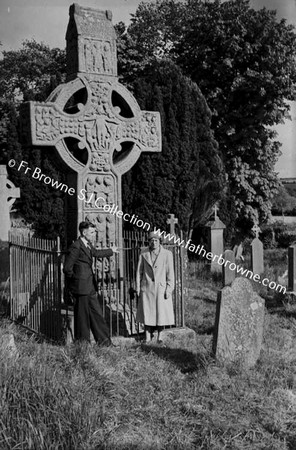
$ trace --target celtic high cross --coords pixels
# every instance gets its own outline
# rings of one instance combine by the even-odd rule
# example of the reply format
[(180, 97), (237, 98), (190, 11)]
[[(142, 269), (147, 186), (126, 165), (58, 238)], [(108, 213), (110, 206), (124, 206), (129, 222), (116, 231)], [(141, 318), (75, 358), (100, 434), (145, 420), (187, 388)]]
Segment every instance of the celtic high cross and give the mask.
[[(68, 184), (74, 187), (78, 195), (68, 199), (68, 241), (72, 240), (77, 233), (77, 224), (82, 220), (89, 220), (95, 224), (98, 232), (98, 243), (104, 246), (112, 243), (121, 246), (122, 236), (122, 219), (103, 210), (105, 204), (111, 205), (116, 204), (121, 211), (121, 178), (136, 162), (142, 152), (161, 152), (160, 114), (156, 112), (141, 111), (135, 99), (124, 86), (118, 82), (117, 73), (116, 37), (112, 22), (112, 15), (110, 11), (101, 11), (73, 4), (70, 8), (70, 17), (66, 35), (67, 47), (67, 66), (68, 82), (57, 87), (45, 102), (29, 102), (30, 114), (31, 141), (33, 145), (55, 147), (68, 173)], [(124, 211), (133, 214), (137, 211)]]

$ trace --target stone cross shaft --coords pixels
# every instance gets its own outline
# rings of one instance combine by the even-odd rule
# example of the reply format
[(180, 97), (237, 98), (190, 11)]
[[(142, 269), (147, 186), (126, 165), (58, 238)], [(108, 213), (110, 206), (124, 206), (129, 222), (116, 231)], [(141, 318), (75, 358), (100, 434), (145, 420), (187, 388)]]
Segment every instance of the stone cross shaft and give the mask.
[(122, 247), (122, 220), (109, 213), (107, 206), (115, 205), (121, 211), (121, 178), (136, 162), (142, 152), (161, 152), (161, 135), (160, 116), (158, 112), (141, 111), (135, 99), (127, 89), (117, 81), (116, 34), (111, 21), (113, 15), (108, 11), (100, 11), (75, 4), (70, 7), (70, 18), (66, 35), (67, 47), (68, 82), (57, 87), (45, 102), (29, 102), (27, 114), (30, 118), (30, 141), (33, 145), (55, 147), (64, 166), (69, 174), (69, 182), (77, 191), (76, 205), (73, 201), (68, 209), (72, 218), (67, 221), (75, 224), (76, 232), (68, 233), (68, 240), (77, 233), (77, 225), (82, 220), (88, 220), (95, 224), (97, 229), (97, 244), (103, 246), (113, 243)]
[(20, 189), (15, 187), (13, 183), (7, 178), (7, 171), (6, 166), (0, 164), (0, 202), (1, 206), (0, 233), (0, 240), (4, 241), (8, 241), (8, 233), (10, 229), (10, 211), (11, 207), (17, 198), (20, 198)]

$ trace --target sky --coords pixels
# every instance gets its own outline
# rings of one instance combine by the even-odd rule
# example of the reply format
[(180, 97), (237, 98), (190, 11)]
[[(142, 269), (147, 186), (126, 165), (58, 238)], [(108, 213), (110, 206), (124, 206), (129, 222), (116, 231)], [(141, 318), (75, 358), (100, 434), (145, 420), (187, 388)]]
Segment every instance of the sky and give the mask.
[[(2, 45), (0, 50), (12, 50), (19, 49), (24, 40), (33, 38), (38, 42), (43, 42), (51, 47), (65, 48), (65, 37), (69, 14), (69, 6), (75, 1), (71, 0), (0, 0), (0, 41)], [(282, 154), (276, 166), (276, 170), (282, 178), (296, 177), (296, 104), (294, 101), (291, 105), (291, 112), (292, 120), (288, 120), (282, 125), (276, 127), (278, 134), (278, 139), (282, 144)], [(76, 0), (80, 5), (104, 10), (108, 9), (112, 11), (114, 24), (120, 21), (128, 23), (131, 14), (135, 12), (141, 0)], [(279, 18), (284, 18), (296, 27), (296, 0), (250, 0), (251, 7), (260, 8), (264, 7), (276, 10)]]

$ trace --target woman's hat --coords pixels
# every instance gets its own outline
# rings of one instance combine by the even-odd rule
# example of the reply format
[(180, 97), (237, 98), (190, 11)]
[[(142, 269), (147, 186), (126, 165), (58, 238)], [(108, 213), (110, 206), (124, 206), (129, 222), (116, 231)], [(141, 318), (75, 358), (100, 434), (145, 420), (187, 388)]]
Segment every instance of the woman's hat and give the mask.
[(155, 238), (160, 240), (161, 242), (161, 237), (158, 232), (153, 231), (155, 232), (150, 232), (148, 236), (148, 240), (150, 241), (151, 239), (155, 239)]

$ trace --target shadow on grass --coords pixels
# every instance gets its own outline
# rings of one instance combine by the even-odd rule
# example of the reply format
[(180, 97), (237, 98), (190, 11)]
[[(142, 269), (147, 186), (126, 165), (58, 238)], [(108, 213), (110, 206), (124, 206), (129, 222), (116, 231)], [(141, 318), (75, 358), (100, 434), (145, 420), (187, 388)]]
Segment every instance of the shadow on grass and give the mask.
[[(268, 312), (271, 314), (275, 314), (281, 317), (289, 319), (296, 319), (296, 311), (294, 310), (288, 310), (284, 307), (280, 308), (276, 309), (278, 310), (272, 310)], [(295, 448), (296, 450), (296, 447)]]
[(208, 357), (201, 353), (193, 353), (189, 351), (182, 349), (175, 349), (162, 346), (154, 345), (150, 345), (142, 344), (141, 348), (144, 352), (148, 353), (152, 352), (162, 359), (172, 362), (182, 373), (191, 373), (200, 371), (205, 369), (209, 362), (209, 357)]

